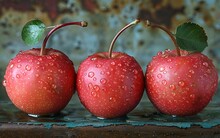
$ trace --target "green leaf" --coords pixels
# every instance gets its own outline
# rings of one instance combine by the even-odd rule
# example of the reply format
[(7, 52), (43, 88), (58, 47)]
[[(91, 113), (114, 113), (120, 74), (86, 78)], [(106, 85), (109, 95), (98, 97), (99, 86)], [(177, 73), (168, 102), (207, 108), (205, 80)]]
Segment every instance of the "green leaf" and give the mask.
[(22, 35), (22, 39), (25, 43), (25, 44), (29, 45), (33, 45), (38, 43), (43, 35), (45, 31), (46, 26), (45, 25), (43, 22), (37, 19), (33, 20), (32, 20), (26, 23), (23, 28), (22, 30), (21, 37)]
[(208, 45), (207, 40), (207, 36), (203, 28), (198, 25), (194, 23), (188, 22), (189, 23), (185, 23), (177, 27), (176, 35), (175, 33), (177, 43), (181, 49), (193, 52), (202, 52)]

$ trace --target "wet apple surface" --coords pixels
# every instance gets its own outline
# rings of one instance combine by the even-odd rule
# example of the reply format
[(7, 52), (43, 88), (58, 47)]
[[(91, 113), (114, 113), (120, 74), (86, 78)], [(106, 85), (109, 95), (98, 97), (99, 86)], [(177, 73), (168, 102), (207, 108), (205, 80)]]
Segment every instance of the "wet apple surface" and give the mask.
[(71, 98), (74, 92), (75, 87), (74, 85), (76, 76), (74, 67), (72, 61), (65, 55), (61, 52), (53, 49), (46, 49), (46, 56), (40, 56), (40, 49), (30, 49), (32, 50), (22, 51), (14, 58), (10, 62), (7, 69), (6, 69), (4, 85), (6, 88), (7, 93), (12, 102), (19, 108), (23, 111), (30, 114), (35, 114), (42, 115), (56, 113), (63, 109), (67, 104)]
[(191, 54), (186, 51), (181, 51), (181, 56), (177, 56), (176, 51), (174, 50), (167, 50), (164, 52), (160, 52), (154, 57), (150, 63), (147, 68), (146, 79), (146, 86), (148, 90), (147, 93), (150, 99), (157, 109), (163, 113), (173, 115), (184, 116), (189, 115), (193, 115), (201, 111), (211, 100), (213, 96), (217, 89), (218, 81), (218, 73), (211, 60), (206, 56), (200, 53), (195, 53)]
[(134, 109), (140, 101), (142, 97), (144, 88), (144, 77), (143, 72), (140, 66), (134, 58), (124, 53), (118, 52), (112, 52), (112, 58), (108, 58), (108, 52), (104, 53), (97, 53), (90, 56), (80, 64), (77, 75), (77, 88), (79, 97), (82, 103), (90, 112), (99, 117), (108, 118), (120, 117), (125, 115)]

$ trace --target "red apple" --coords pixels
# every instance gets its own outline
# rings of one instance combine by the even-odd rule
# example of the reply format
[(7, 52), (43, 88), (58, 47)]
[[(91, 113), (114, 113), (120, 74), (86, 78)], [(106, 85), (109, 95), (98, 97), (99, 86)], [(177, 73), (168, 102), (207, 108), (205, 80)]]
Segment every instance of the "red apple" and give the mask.
[[(202, 49), (197, 49), (200, 45), (196, 44), (203, 44), (207, 39), (203, 29), (195, 24), (189, 23), (181, 26), (184, 33), (180, 32), (176, 36), (181, 35), (181, 40), (182, 48), (198, 50), (200, 51), (196, 52), (189, 52), (184, 50), (180, 50), (176, 40), (170, 32), (165, 28), (159, 25), (151, 24), (151, 26), (159, 28), (165, 31), (171, 38), (176, 46), (176, 50), (166, 50), (157, 54), (148, 65), (146, 71), (146, 84), (147, 94), (150, 100), (155, 107), (162, 113), (170, 115), (179, 116), (187, 116), (194, 115), (200, 112), (208, 105), (217, 89), (218, 81), (218, 73), (215, 67), (212, 62), (208, 57), (201, 53)], [(189, 43), (194, 45), (198, 47), (189, 47), (185, 45)], [(198, 35), (195, 38), (194, 35)], [(206, 43), (203, 45), (206, 46)]]
[(105, 118), (113, 118), (120, 117), (125, 115), (134, 109), (140, 101), (143, 94), (144, 86), (144, 77), (142, 69), (136, 60), (132, 57), (124, 53), (118, 52), (112, 52), (112, 47), (115, 41), (120, 34), (127, 28), (132, 25), (137, 23), (139, 21), (135, 21), (128, 25), (119, 32), (113, 40), (110, 47), (109, 53), (107, 52), (97, 53), (90, 56), (81, 63), (78, 70), (77, 77), (77, 89), (78, 95), (82, 104), (94, 115), (98, 117)]
[(5, 77), (4, 85), (6, 89), (8, 95), (11, 101), (20, 109), (28, 114), (45, 115), (56, 113), (65, 107), (70, 100), (74, 92), (75, 72), (72, 61), (64, 54), (58, 50), (50, 49), (46, 49), (46, 55), (40, 57), (40, 49), (30, 49), (32, 50), (23, 51), (16, 55), (9, 63), (6, 70)]
[(77, 75), (77, 87), (78, 95), (82, 103), (93, 115), (104, 118), (111, 118), (120, 117), (125, 115), (135, 108), (141, 99), (143, 94), (144, 86), (144, 79), (143, 72), (140, 66), (134, 58), (124, 53), (114, 52), (112, 54), (112, 58), (108, 58), (108, 53), (97, 53), (91, 56), (90, 56), (81, 63)]
[(181, 51), (182, 55), (177, 57), (176, 50), (162, 52), (159, 52), (157, 56), (154, 57), (147, 67), (146, 74), (146, 80), (147, 94), (150, 100), (153, 104), (160, 112), (171, 115), (183, 116), (192, 115), (196, 114), (204, 109), (210, 101), (214, 94), (217, 89), (218, 79), (218, 73), (215, 67), (210, 59), (206, 56), (200, 53), (196, 53), (190, 54), (185, 51)]
[(13, 104), (18, 108), (23, 111), (30, 115), (35, 117), (43, 115), (52, 115), (57, 113), (63, 109), (67, 105), (75, 91), (75, 82), (76, 76), (74, 67), (72, 61), (63, 53), (57, 50), (53, 49), (45, 49), (46, 44), (48, 39), (54, 31), (62, 27), (69, 25), (75, 25), (86, 26), (85, 22), (70, 22), (57, 26), (51, 30), (45, 38), (43, 44), (41, 48), (33, 49), (28, 50), (19, 52), (9, 63), (6, 69), (3, 84), (5, 87), (8, 95)]

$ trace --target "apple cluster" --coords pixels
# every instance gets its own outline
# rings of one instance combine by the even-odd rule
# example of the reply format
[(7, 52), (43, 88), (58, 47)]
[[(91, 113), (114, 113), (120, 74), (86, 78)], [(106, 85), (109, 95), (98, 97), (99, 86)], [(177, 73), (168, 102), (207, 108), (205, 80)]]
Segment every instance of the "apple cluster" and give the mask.
[[(148, 26), (160, 28), (170, 35), (176, 47), (176, 50), (168, 50), (162, 51), (152, 58), (151, 62), (147, 66), (145, 74), (135, 58), (125, 53), (112, 51), (114, 43), (120, 34), (128, 28), (140, 22), (140, 20), (135, 20), (118, 32), (112, 41), (108, 52), (102, 52), (91, 55), (83, 61), (81, 63), (77, 72), (75, 71), (73, 62), (63, 52), (50, 48), (45, 48), (47, 41), (51, 34), (60, 28), (69, 25), (78, 25), (84, 27), (88, 26), (86, 22), (72, 22), (59, 25), (52, 29), (45, 38), (42, 47), (19, 52), (9, 63), (6, 69), (3, 84), (12, 103), (18, 108), (31, 116), (39, 116), (52, 115), (57, 113), (64, 109), (71, 99), (76, 89), (79, 99), (86, 109), (94, 115), (101, 118), (114, 118), (124, 116), (134, 109), (139, 103), (143, 95), (145, 89), (150, 100), (157, 110), (162, 113), (170, 115), (183, 116), (195, 115), (203, 110), (209, 103), (217, 89), (218, 85), (218, 73), (210, 58), (199, 52), (191, 52), (181, 49), (177, 46), (175, 38), (171, 35), (167, 29), (158, 25), (146, 23)], [(29, 43), (31, 38), (27, 38)]]

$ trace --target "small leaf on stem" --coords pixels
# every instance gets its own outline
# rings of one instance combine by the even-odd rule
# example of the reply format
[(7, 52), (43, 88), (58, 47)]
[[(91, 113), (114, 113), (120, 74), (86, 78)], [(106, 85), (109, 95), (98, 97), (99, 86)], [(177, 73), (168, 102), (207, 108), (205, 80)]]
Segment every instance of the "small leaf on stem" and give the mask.
[(37, 44), (43, 35), (45, 31), (46, 27), (44, 23), (41, 21), (37, 19), (33, 20), (32, 20), (26, 23), (23, 28), (22, 31), (21, 36), (22, 34), (22, 40), (26, 43), (24, 44), (31, 45)]
[(177, 43), (181, 49), (193, 52), (202, 52), (208, 45), (207, 40), (207, 36), (203, 28), (198, 25), (197, 24), (188, 22), (189, 23), (185, 23), (177, 27), (176, 34), (175, 33)]

